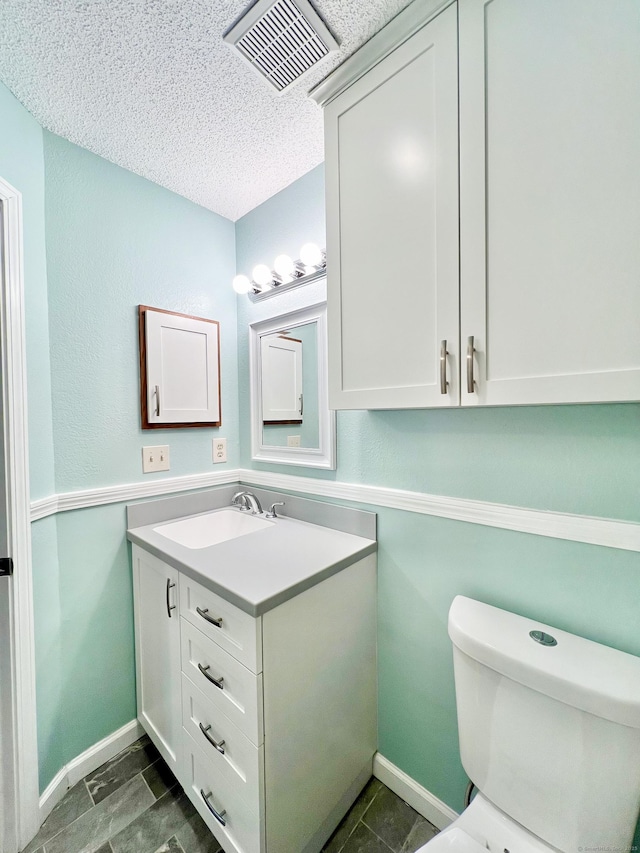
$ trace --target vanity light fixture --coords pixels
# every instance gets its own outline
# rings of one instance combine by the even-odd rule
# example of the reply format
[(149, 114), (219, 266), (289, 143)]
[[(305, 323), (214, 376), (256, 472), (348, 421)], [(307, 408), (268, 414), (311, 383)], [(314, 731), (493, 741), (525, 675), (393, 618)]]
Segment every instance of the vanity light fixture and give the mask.
[(277, 256), (271, 269), (265, 264), (258, 264), (253, 268), (251, 280), (247, 275), (240, 274), (235, 276), (232, 283), (233, 288), (239, 295), (248, 294), (252, 301), (274, 295), (278, 292), (309, 283), (325, 274), (326, 270), (326, 253), (315, 243), (306, 243), (301, 247), (299, 259), (295, 261), (285, 253)]

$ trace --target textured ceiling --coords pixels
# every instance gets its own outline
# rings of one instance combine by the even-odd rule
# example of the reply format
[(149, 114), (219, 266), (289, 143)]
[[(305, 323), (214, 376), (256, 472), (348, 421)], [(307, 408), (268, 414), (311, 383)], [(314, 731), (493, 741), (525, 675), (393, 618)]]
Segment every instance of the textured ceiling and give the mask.
[(320, 108), (306, 96), (309, 90), (404, 7), (410, 0), (319, 0), (314, 4), (340, 43), (340, 50), (283, 95), (276, 94), (222, 39), (222, 33), (238, 18), (247, 3), (239, 0), (0, 0), (0, 78), (45, 128), (229, 218), (233, 221), (323, 161), (322, 116)]

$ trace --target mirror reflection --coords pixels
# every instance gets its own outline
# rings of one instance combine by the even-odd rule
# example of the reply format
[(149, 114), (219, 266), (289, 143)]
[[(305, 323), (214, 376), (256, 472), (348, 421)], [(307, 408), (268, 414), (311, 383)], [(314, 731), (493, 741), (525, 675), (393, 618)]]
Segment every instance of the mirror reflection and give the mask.
[[(336, 436), (335, 413), (328, 409), (326, 308), (324, 287), (319, 301), (250, 324), (251, 441), (252, 460), (335, 470), (336, 464)], [(302, 295), (308, 299), (308, 294), (295, 294), (298, 301)]]
[(274, 447), (299, 447), (317, 449), (320, 443), (319, 431), (317, 322), (314, 321), (260, 337), (260, 367), (262, 406), (262, 444)]

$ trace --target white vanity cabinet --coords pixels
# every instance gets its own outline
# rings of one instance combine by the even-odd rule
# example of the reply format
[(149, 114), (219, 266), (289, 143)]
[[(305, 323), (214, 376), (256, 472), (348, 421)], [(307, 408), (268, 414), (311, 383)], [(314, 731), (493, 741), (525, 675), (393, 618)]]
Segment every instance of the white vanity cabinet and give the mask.
[(178, 776), (181, 761), (182, 739), (182, 727), (180, 693), (180, 618), (178, 606), (178, 571), (142, 549), (133, 546), (133, 586), (134, 596), (137, 696), (137, 708), (138, 718), (172, 771)]
[[(640, 140), (640, 17), (636, 0), (619, 0), (587, 7), (579, 0), (459, 0), (421, 26), (436, 2), (414, 3), (338, 71), (319, 87), (316, 97), (325, 107), (328, 243), (330, 406), (337, 408), (398, 408), (441, 405), (502, 405), (640, 400), (640, 285), (640, 169), (636, 166)], [(460, 274), (452, 258), (457, 254), (458, 188), (451, 175), (459, 167)], [(460, 301), (460, 343), (455, 332), (458, 294)], [(440, 388), (439, 363), (448, 370)], [(349, 84), (349, 62), (356, 82)], [(367, 56), (372, 66), (362, 73)], [(454, 75), (459, 61), (459, 87)]]
[[(370, 554), (258, 616), (253, 617), (189, 576), (174, 570), (134, 544), (134, 558), (137, 652), (143, 680), (139, 682), (139, 719), (156, 745), (163, 745), (164, 731), (147, 708), (145, 672), (165, 677), (166, 706), (163, 719), (170, 719), (174, 738), (178, 702), (179, 761), (173, 767), (179, 781), (226, 853), (318, 853), (370, 775), (376, 744), (376, 554)], [(137, 580), (151, 565), (155, 573), (176, 579), (179, 609), (153, 614), (143, 597), (148, 589)], [(166, 627), (151, 630), (146, 626), (151, 617), (171, 623), (171, 638)], [(160, 580), (150, 592), (159, 600)], [(155, 660), (162, 658), (164, 670)]]

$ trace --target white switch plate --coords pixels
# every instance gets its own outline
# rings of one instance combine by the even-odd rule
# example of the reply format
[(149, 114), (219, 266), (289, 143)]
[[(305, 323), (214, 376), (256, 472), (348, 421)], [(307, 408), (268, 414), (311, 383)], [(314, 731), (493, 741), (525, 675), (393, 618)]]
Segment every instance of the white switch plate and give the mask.
[(226, 438), (218, 438), (212, 440), (213, 452), (213, 463), (222, 463), (227, 461), (227, 442)]
[(287, 436), (287, 447), (301, 447), (301, 440), (300, 435)]
[(142, 448), (143, 464), (142, 462), (143, 473), (148, 473), (169, 470), (170, 466), (169, 445), (161, 446), (150, 446)]

